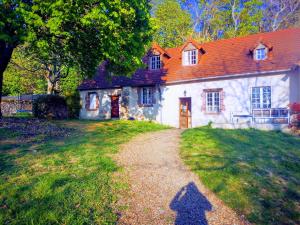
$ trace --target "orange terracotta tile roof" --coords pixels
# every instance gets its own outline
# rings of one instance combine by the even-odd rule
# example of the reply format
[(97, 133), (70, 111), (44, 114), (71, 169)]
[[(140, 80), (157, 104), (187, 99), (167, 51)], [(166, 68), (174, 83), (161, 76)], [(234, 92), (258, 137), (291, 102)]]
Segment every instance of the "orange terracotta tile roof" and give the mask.
[[(117, 77), (113, 77), (112, 82), (108, 82), (103, 79), (104, 73), (104, 68), (98, 70), (96, 77), (92, 80), (87, 80), (80, 85), (79, 89), (107, 88), (112, 87), (152, 85), (156, 84), (169, 83), (205, 78), (216, 78), (230, 75), (249, 74), (254, 73), (287, 70), (291, 69), (300, 62), (300, 28), (294, 28), (290, 29), (282, 30), (266, 33), (260, 33), (247, 36), (227, 39), (223, 39), (202, 44), (198, 44), (197, 48), (205, 51), (199, 51), (199, 61), (197, 65), (187, 66), (182, 66), (182, 49), (185, 45), (174, 48), (161, 49), (166, 52), (168, 57), (163, 57), (163, 68), (157, 71), (153, 71), (146, 69), (139, 69), (131, 78)], [(253, 51), (260, 43), (264, 45), (269, 49), (268, 58), (265, 60), (257, 61), (253, 59)], [(147, 56), (144, 60), (147, 65)]]

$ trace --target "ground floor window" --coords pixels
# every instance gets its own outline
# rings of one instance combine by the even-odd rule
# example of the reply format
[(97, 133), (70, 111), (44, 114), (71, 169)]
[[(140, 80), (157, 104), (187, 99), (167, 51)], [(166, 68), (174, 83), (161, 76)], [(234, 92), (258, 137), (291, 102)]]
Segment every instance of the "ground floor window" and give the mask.
[(252, 87), (252, 109), (267, 109), (271, 108), (271, 87), (269, 86), (264, 86), (262, 87)]
[(95, 92), (89, 92), (88, 94), (87, 92), (86, 99), (86, 109), (89, 110), (97, 110), (99, 107), (99, 101), (98, 94)]
[(208, 91), (210, 92), (206, 92), (206, 111), (208, 112), (212, 112), (216, 113), (220, 112), (220, 92), (218, 91)]
[(150, 105), (154, 104), (154, 88), (152, 87), (144, 87), (140, 89), (140, 104), (145, 105)]

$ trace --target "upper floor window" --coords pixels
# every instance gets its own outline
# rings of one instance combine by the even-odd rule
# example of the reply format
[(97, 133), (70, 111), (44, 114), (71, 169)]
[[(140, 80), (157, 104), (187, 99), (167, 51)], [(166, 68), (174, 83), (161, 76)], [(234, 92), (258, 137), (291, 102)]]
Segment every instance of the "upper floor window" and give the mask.
[(154, 104), (154, 88), (152, 87), (144, 87), (140, 89), (139, 98), (140, 96), (140, 104), (145, 105), (150, 105)]
[(154, 55), (150, 57), (150, 69), (153, 70), (159, 69), (161, 68), (161, 64), (160, 55)]
[(255, 59), (258, 60), (263, 60), (267, 58), (267, 49), (264, 47), (260, 48), (259, 48), (255, 50)]
[(217, 113), (220, 112), (220, 92), (218, 91), (208, 91), (210, 92), (206, 92), (206, 111), (209, 112)]
[(194, 50), (188, 50), (183, 52), (183, 65), (193, 65), (197, 64), (197, 49), (192, 49)]
[(266, 86), (262, 87), (253, 87), (252, 90), (252, 109), (266, 109), (271, 108), (271, 87), (269, 86)]

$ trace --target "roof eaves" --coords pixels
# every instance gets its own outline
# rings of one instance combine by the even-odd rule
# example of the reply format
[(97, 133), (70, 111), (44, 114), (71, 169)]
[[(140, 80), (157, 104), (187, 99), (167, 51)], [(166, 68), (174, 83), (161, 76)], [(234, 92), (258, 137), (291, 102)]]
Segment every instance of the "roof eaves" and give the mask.
[(174, 84), (188, 82), (193, 82), (202, 81), (219, 79), (230, 78), (245, 76), (251, 76), (262, 75), (271, 74), (275, 73), (288, 72), (292, 71), (292, 69), (284, 69), (282, 70), (264, 71), (257, 72), (253, 72), (234, 74), (227, 75), (215, 76), (205, 77), (189, 79), (184, 80), (170, 81), (166, 81), (166, 84)]

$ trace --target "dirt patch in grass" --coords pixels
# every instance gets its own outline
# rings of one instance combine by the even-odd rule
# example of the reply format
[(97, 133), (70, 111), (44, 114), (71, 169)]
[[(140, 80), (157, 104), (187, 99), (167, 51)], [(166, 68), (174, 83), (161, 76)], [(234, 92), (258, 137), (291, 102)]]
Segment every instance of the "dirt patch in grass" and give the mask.
[[(38, 137), (38, 136), (47, 138), (61, 137), (70, 136), (71, 133), (74, 129), (67, 127), (60, 126), (53, 122), (45, 120), (43, 120), (35, 118), (15, 118), (11, 117), (13, 118), (4, 118), (0, 119), (0, 129), (5, 129), (5, 132), (7, 132), (8, 136), (12, 137), (17, 134), (18, 138), (22, 138), (26, 139), (31, 138)], [(1, 138), (3, 139), (7, 138), (7, 134), (5, 137), (5, 135)]]

